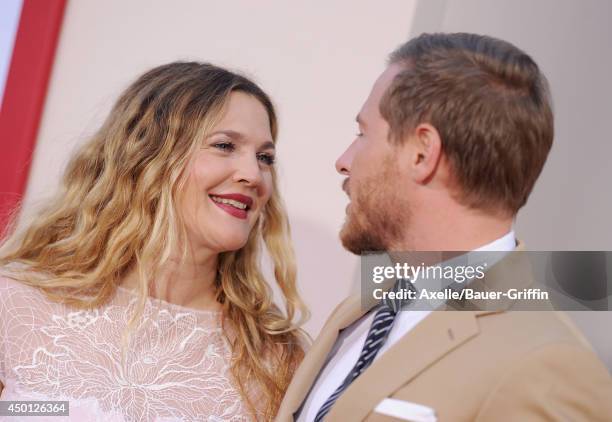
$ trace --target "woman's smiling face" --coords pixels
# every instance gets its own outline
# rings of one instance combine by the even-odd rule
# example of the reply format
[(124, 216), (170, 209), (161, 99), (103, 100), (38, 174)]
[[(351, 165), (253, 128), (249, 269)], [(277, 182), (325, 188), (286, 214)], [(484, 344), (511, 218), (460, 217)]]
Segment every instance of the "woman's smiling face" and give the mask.
[(202, 247), (218, 252), (238, 250), (244, 246), (254, 225), (271, 195), (273, 187), (272, 171), (275, 155), (274, 141), (272, 137), (269, 117), (265, 107), (254, 97), (244, 92), (234, 91), (230, 95), (224, 116), (213, 128), (210, 135), (204, 139), (191, 160), (188, 177), (180, 206), (187, 232), (189, 244), (194, 247)]

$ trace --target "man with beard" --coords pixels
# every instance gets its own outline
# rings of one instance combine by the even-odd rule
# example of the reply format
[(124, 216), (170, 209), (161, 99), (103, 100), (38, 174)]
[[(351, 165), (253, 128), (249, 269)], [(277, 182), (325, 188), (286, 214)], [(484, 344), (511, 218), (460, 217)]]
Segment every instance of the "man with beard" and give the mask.
[[(379, 77), (357, 117), (360, 133), (336, 163), (337, 170), (346, 177), (342, 187), (351, 199), (341, 237), (344, 247), (358, 255), (371, 251), (510, 251), (524, 249), (511, 228), (517, 212), (526, 202), (551, 148), (553, 137), (553, 120), (547, 84), (536, 63), (525, 53), (505, 41), (472, 34), (424, 34), (400, 46), (390, 57), (388, 68)], [(381, 421), (402, 420), (425, 421), (609, 421), (612, 416), (612, 379), (586, 341), (564, 315), (553, 312), (509, 312), (507, 308), (490, 311), (398, 311), (385, 305), (364, 309), (358, 296), (347, 299), (335, 309), (294, 377), (281, 406), (277, 421)], [(511, 279), (516, 286), (527, 286), (531, 280), (512, 252), (485, 273), (485, 282), (492, 286), (500, 279)]]

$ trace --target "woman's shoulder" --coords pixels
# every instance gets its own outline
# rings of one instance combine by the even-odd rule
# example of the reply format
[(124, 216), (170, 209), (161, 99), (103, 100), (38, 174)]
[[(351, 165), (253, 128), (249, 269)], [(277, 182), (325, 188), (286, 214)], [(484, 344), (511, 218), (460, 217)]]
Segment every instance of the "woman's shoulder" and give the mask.
[(8, 296), (11, 292), (19, 290), (26, 290), (31, 287), (22, 282), (18, 280), (18, 273), (12, 268), (0, 267), (0, 301)]
[(41, 290), (28, 284), (21, 280), (22, 274), (17, 268), (6, 267), (0, 267), (0, 314), (8, 312), (12, 317), (27, 311), (30, 315), (33, 311), (41, 312), (53, 305), (50, 302)]
[(27, 270), (25, 266), (20, 264), (7, 264), (9, 265), (0, 266), (0, 291), (5, 291), (19, 289), (31, 289), (33, 288), (20, 280), (26, 273), (27, 275)]

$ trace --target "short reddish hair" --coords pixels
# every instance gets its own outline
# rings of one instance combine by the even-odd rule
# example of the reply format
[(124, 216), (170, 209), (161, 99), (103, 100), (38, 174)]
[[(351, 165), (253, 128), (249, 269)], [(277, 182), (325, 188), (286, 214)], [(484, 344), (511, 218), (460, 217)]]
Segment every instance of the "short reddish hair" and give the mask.
[(448, 159), (460, 191), (459, 200), (472, 208), (494, 209), (515, 214), (526, 202), (551, 148), (554, 134), (553, 115), (547, 81), (531, 57), (510, 43), (487, 36), (463, 33), (450, 34), (424, 34), (403, 44), (390, 55), (390, 64), (404, 65), (404, 69), (397, 75), (382, 100), (380, 106), (381, 115), (389, 122), (392, 142), (402, 142), (419, 123), (431, 123), (441, 135), (443, 152)]

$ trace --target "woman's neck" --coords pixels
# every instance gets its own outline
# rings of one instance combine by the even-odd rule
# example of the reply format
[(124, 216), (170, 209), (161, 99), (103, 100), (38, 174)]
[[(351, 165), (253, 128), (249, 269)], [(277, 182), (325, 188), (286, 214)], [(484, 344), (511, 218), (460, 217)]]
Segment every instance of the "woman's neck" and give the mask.
[[(220, 310), (221, 306), (215, 299), (215, 284), (218, 262), (218, 254), (206, 251), (201, 251), (197, 253), (189, 252), (183, 261), (176, 257), (172, 257), (160, 268), (158, 273), (149, 284), (149, 296), (157, 298), (173, 304), (200, 310)], [(137, 292), (139, 284), (138, 270), (134, 267), (124, 278), (121, 286)]]

